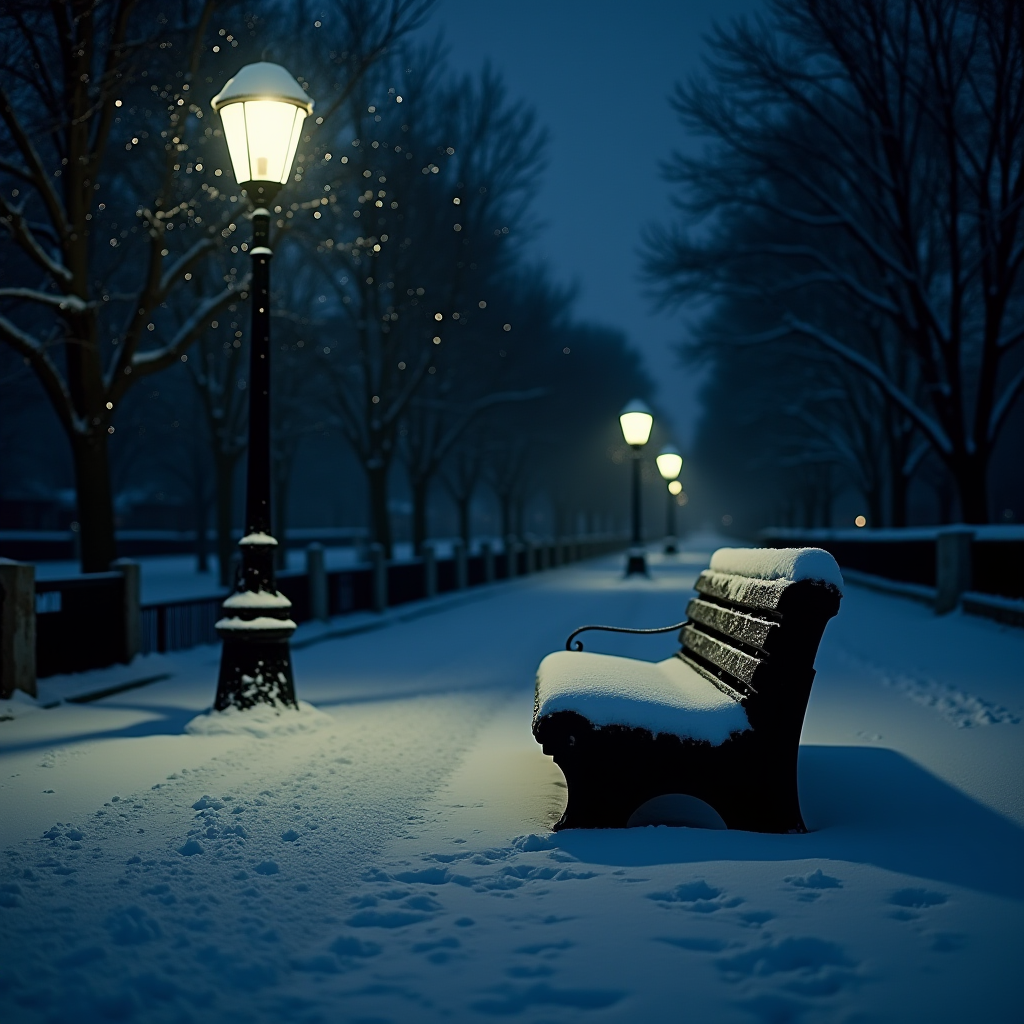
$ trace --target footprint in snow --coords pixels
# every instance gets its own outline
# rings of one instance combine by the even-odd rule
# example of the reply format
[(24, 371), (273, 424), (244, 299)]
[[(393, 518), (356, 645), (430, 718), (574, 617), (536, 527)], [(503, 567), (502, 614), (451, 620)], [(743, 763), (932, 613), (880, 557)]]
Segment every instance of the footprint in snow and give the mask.
[(162, 933), (159, 924), (140, 907), (133, 905), (118, 910), (107, 916), (104, 925), (116, 945), (139, 945), (160, 937)]
[(797, 898), (804, 901), (815, 901), (822, 895), (822, 890), (843, 888), (842, 882), (838, 879), (823, 873), (820, 868), (805, 876), (787, 876), (784, 881), (794, 888), (804, 890), (797, 894)]
[(752, 911), (739, 914), (740, 921), (743, 925), (749, 927), (760, 928), (769, 921), (774, 919), (776, 915), (772, 912), (768, 911)]
[(907, 921), (916, 920), (920, 916), (919, 912), (946, 903), (948, 898), (945, 894), (920, 888), (907, 888), (898, 890), (891, 895), (887, 902), (896, 908), (889, 915), (898, 920)]
[(657, 941), (683, 949), (697, 952), (718, 953), (725, 950), (729, 944), (723, 941), (709, 938), (697, 937), (658, 937)]
[(545, 982), (539, 982), (525, 987), (499, 986), (493, 995), (474, 1002), (471, 1007), (481, 1013), (496, 1016), (509, 1016), (521, 1013), (533, 1007), (565, 1007), (570, 1009), (589, 1010), (605, 1009), (621, 1001), (625, 994), (621, 991), (593, 989), (579, 989), (557, 988)]
[(518, 954), (532, 956), (542, 956), (548, 959), (566, 949), (571, 948), (574, 944), (568, 940), (544, 942), (531, 944), (520, 947), (514, 951)]
[(956, 933), (936, 933), (932, 938), (930, 949), (935, 952), (956, 952), (962, 950), (967, 944), (967, 937), (962, 934)]
[(724, 907), (735, 907), (744, 901), (738, 897), (723, 899), (724, 894), (723, 890), (710, 886), (703, 879), (687, 883), (683, 883), (668, 891), (656, 892), (647, 894), (648, 898), (664, 905), (678, 905), (688, 910), (700, 913), (712, 913)]
[(716, 964), (726, 980), (734, 983), (750, 979), (778, 979), (785, 990), (804, 996), (819, 997), (832, 996), (858, 981), (857, 969), (859, 965), (850, 959), (838, 944), (813, 937), (788, 937), (776, 942), (772, 942), (719, 959)]
[(453, 937), (446, 937), (436, 940), (417, 943), (412, 946), (412, 952), (426, 954), (426, 958), (429, 962), (439, 965), (449, 962), (456, 955), (453, 951), (461, 948), (461, 942)]

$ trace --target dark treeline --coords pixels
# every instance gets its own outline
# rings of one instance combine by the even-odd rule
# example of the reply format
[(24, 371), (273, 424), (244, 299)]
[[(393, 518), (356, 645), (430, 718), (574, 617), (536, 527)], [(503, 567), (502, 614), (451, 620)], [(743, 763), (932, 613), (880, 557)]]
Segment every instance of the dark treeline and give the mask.
[(713, 33), (706, 75), (679, 87), (672, 101), (682, 122), (709, 143), (700, 157), (675, 157), (666, 171), (678, 188), (685, 221), (648, 238), (648, 269), (662, 302), (702, 302), (705, 315), (681, 352), (709, 372), (697, 453), (706, 478), (715, 480), (725, 503), (746, 508), (743, 524), (830, 525), (833, 506), (842, 493), (854, 492), (871, 525), (906, 525), (914, 487), (933, 486), (932, 515), (981, 523), (1001, 514), (993, 495), (1019, 502), (1024, 364), (1024, 4), (1004, 0), (772, 0), (764, 15)]
[(196, 531), (200, 566), (208, 564), (207, 529), (215, 525), (221, 574), (227, 573), (246, 438), (248, 205), (236, 186), (211, 98), (241, 65), (264, 58), (285, 64), (317, 101), (297, 151), (292, 178), (273, 210), (273, 459), (277, 532), (285, 532), (296, 495), (311, 505), (326, 491), (360, 496), (322, 525), (368, 525), (373, 538), (392, 550), (397, 488), (411, 503), (411, 538), (418, 549), (431, 533), (431, 512), (447, 500), (468, 540), (473, 502), (489, 491), (505, 534), (528, 531), (527, 508), (543, 508), (545, 529), (566, 532), (619, 511), (625, 475), (614, 459), (616, 410), (633, 395), (649, 396), (651, 385), (623, 335), (574, 321), (571, 298), (530, 261), (531, 197), (543, 169), (545, 138), (531, 111), (510, 97), (492, 70), (461, 78), (447, 71), (442, 47), (423, 43), (429, 3), (418, 0), (329, 0), (312, 15), (306, 5), (268, 2), (144, 4), (121, 0), (87, 0), (49, 5), (10, 0), (0, 14), (0, 227), (0, 446), (0, 499), (49, 498), (73, 483), (85, 571), (104, 570), (115, 555), (114, 525), (146, 502), (183, 508)]

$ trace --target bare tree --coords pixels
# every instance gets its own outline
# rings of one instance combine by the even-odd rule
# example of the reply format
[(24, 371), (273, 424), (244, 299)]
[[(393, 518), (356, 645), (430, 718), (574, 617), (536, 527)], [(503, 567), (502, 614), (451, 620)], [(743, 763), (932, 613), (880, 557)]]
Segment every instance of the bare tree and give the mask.
[[(712, 217), (701, 234), (683, 228), (651, 233), (649, 269), (668, 302), (710, 294), (747, 298), (753, 288), (780, 301), (777, 324), (745, 341), (766, 344), (800, 335), (870, 382), (945, 464), (956, 481), (963, 518), (976, 523), (987, 520), (987, 467), (1001, 429), (1024, 384), (1017, 347), (1024, 341), (1021, 268), (1024, 252), (1024, 7), (1009, 0), (862, 0), (772, 0), (767, 18), (738, 22), (713, 34), (709, 78), (679, 88), (673, 101), (682, 121), (716, 143), (710, 156), (673, 159), (668, 175), (688, 189), (683, 205), (693, 218)], [(823, 287), (862, 320), (882, 320), (896, 358), (802, 312), (802, 292)], [(730, 249), (722, 245), (736, 220), (769, 220), (778, 231)], [(752, 277), (736, 268), (756, 257), (775, 269)]]
[[(222, 190), (203, 148), (222, 145), (219, 129), (208, 125), (208, 98), (237, 66), (223, 60), (243, 43), (251, 47), (264, 24), (258, 14), (225, 3), (226, 27), (214, 28), (215, 0), (163, 9), (129, 0), (71, 0), (45, 5), (29, 0), (10, 0), (0, 12), (0, 136), (6, 156), (0, 161), (0, 225), (5, 230), (4, 265), (17, 266), (0, 290), (0, 338), (26, 359), (39, 379), (68, 438), (74, 460), (84, 571), (105, 570), (115, 553), (108, 440), (118, 404), (135, 381), (176, 363), (218, 310), (245, 296), (245, 278), (230, 274), (203, 298), (174, 303), (175, 294), (203, 277), (206, 256), (230, 239), (245, 206), (229, 188)], [(336, 0), (331, 6), (336, 42), (308, 46), (335, 79), (356, 79), (395, 39), (420, 22), (430, 0)]]
[(473, 436), (463, 440), (447, 460), (440, 474), (440, 481), (456, 506), (458, 521), (458, 533), (467, 549), (471, 541), (472, 527), (471, 521), (472, 501), (480, 483), (486, 456), (486, 452)]
[[(391, 64), (380, 64), (352, 95), (348, 112), (355, 136), (337, 139), (336, 155), (318, 214), (325, 219), (319, 249), (327, 257), (322, 266), (339, 321), (326, 358), (336, 417), (367, 478), (372, 534), (390, 553), (392, 541), (387, 496), (389, 478), (403, 422), (417, 416), (415, 430), (405, 429), (418, 449), (412, 461), (414, 490), (422, 491), (461, 432), (481, 409), (522, 396), (498, 393), (501, 375), (481, 367), (472, 350), (485, 337), (503, 333), (510, 318), (489, 297), (492, 280), (509, 265), (518, 239), (508, 233), (521, 224), (544, 141), (529, 110), (508, 102), (499, 79), (486, 70), (479, 80), (444, 81), (437, 52), (398, 55)], [(490, 345), (489, 359), (498, 362), (497, 345)], [(406, 72), (407, 65), (427, 69), (422, 74)], [(423, 533), (424, 506), (421, 500), (419, 533)], [(459, 364), (470, 359), (480, 374)]]
[(247, 365), (247, 347), (242, 337), (237, 335), (239, 321), (229, 321), (219, 336), (220, 324), (201, 334), (187, 367), (192, 388), (203, 417), (200, 428), (206, 440), (213, 470), (216, 546), (220, 584), (226, 587), (231, 585), (230, 568), (235, 547), (233, 538), (235, 486), (239, 462), (246, 449), (247, 441), (248, 405), (244, 372)]

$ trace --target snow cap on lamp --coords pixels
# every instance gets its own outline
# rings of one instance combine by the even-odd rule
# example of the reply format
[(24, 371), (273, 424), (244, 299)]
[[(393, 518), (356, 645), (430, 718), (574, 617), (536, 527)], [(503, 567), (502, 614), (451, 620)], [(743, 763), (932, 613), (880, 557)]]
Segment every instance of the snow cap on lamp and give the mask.
[(285, 68), (269, 62), (257, 62), (243, 67), (211, 101), (212, 109), (220, 114), (236, 180), (242, 186), (254, 181), (280, 185), (288, 181), (304, 118), (313, 111), (314, 102)]
[(653, 424), (653, 415), (649, 407), (642, 400), (634, 399), (623, 408), (619, 416), (620, 424), (624, 438), (627, 444), (634, 447), (640, 447), (648, 442)]

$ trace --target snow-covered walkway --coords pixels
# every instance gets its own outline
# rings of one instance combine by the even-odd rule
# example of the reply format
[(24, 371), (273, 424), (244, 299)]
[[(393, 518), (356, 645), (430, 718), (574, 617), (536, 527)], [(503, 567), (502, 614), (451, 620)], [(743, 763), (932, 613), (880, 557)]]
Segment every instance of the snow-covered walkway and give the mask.
[[(44, 681), (42, 701), (166, 672), (168, 679), (98, 701), (43, 709), (19, 699), (1, 705), (0, 762), (0, 1017), (5, 1021), (481, 1021), (504, 1017), (532, 1021), (1019, 1021), (1024, 993), (1019, 967), (1024, 960), (1024, 634), (960, 614), (937, 620), (925, 607), (851, 586), (823, 641), (801, 752), (801, 794), (810, 835), (775, 836), (665, 828), (550, 834), (564, 803), (564, 783), (530, 736), (534, 669), (577, 624), (659, 625), (682, 619), (690, 585), (711, 551), (690, 549), (670, 563), (654, 558), (653, 581), (619, 579), (619, 559), (598, 560), (402, 611), (381, 628), (326, 640), (324, 627), (303, 627), (294, 656), (300, 696), (320, 710), (297, 715), (295, 732), (189, 734), (185, 725), (212, 700), (219, 650), (205, 647), (78, 679)], [(591, 635), (587, 649), (658, 659), (672, 653), (675, 639)], [(335, 627), (375, 624), (366, 616), (336, 620)]]

